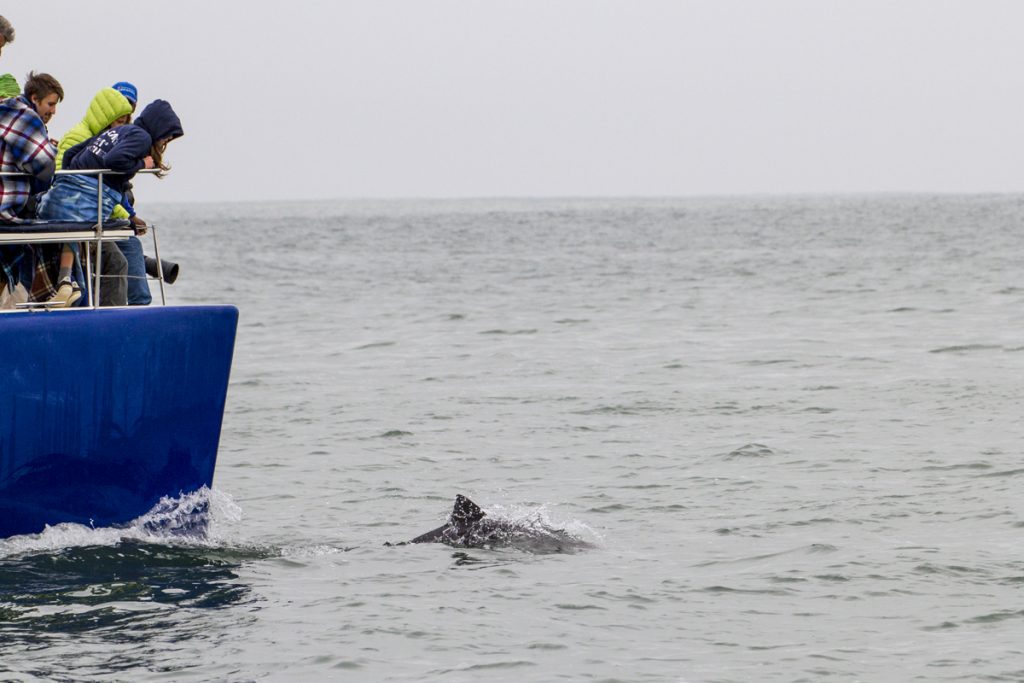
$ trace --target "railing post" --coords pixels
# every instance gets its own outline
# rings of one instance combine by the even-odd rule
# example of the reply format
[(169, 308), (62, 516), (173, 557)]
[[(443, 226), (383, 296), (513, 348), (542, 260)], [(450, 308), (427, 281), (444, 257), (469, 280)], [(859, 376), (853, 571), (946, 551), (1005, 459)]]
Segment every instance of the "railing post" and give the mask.
[(97, 237), (96, 246), (96, 260), (95, 285), (94, 289), (95, 297), (91, 304), (93, 309), (100, 307), (100, 298), (102, 282), (102, 249), (103, 217), (102, 213), (103, 201), (103, 174), (102, 170), (97, 176), (97, 224), (95, 228)]
[(166, 301), (165, 286), (163, 276), (163, 270), (155, 227), (155, 225), (150, 225), (148, 229), (151, 231), (157, 268), (157, 274), (159, 283), (161, 299), (161, 305), (166, 305)]
[(84, 243), (85, 259), (85, 273), (86, 295), (89, 299), (89, 306), (95, 308), (94, 295), (92, 263), (91, 254), (91, 245), (88, 243)]

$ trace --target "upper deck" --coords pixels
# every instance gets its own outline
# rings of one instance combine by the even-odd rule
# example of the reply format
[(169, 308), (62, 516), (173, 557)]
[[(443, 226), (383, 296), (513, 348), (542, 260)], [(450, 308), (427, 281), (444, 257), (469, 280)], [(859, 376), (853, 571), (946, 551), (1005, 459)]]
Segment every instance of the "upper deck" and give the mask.
[[(97, 178), (97, 213), (95, 222), (67, 221), (27, 220), (17, 223), (0, 222), (0, 245), (11, 244), (49, 244), (75, 242), (96, 245), (96, 260), (94, 264), (90, 248), (85, 250), (82, 266), (86, 276), (86, 292), (89, 308), (98, 308), (102, 286), (102, 243), (121, 241), (140, 234), (127, 219), (115, 220), (103, 219), (103, 177), (114, 172), (104, 169), (76, 170), (63, 169), (55, 172), (57, 176), (64, 175), (91, 176)], [(159, 282), (160, 304), (166, 304), (165, 280), (162, 263), (160, 259), (156, 225), (148, 224), (145, 230), (151, 237), (156, 258), (156, 272), (151, 279)], [(27, 302), (17, 304), (15, 310), (49, 309), (48, 302)], [(28, 177), (28, 174), (17, 172), (0, 172), (0, 177)], [(157, 169), (147, 169), (137, 172), (141, 174), (155, 174)]]

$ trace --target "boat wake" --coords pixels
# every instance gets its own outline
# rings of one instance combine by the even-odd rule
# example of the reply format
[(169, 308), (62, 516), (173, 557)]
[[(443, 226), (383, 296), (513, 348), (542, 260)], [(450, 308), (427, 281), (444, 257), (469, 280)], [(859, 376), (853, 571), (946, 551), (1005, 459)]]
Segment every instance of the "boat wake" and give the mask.
[(145, 639), (145, 633), (161, 634), (169, 617), (168, 608), (219, 608), (252, 600), (251, 586), (239, 576), (244, 565), (280, 554), (276, 549), (237, 542), (241, 510), (224, 491), (203, 489), (181, 497), (162, 499), (151, 511), (125, 525), (116, 527), (96, 527), (67, 523), (47, 527), (39, 534), (14, 536), (0, 540), (0, 635), (7, 647), (29, 653), (43, 634), (65, 633), (72, 635), (107, 627)]
[(176, 497), (164, 497), (147, 513), (126, 524), (113, 527), (93, 527), (71, 523), (48, 526), (39, 534), (23, 535), (0, 539), (0, 559), (23, 554), (52, 551), (85, 546), (112, 546), (125, 542), (164, 544), (210, 548), (223, 546), (233, 525), (241, 520), (242, 510), (226, 492), (204, 487), (196, 491)]

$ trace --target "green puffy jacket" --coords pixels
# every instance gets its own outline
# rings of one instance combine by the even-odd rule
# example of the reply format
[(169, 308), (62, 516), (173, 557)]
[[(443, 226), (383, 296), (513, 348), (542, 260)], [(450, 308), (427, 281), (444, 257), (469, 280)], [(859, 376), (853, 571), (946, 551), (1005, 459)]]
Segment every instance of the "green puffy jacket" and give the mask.
[[(64, 135), (59, 141), (55, 167), (59, 170), (62, 166), (62, 160), (65, 153), (68, 149), (97, 135), (111, 125), (116, 119), (132, 113), (132, 106), (126, 97), (113, 88), (104, 88), (97, 93), (90, 103), (84, 118)], [(122, 206), (116, 206), (110, 218), (116, 219), (129, 217), (127, 212)]]
[(15, 97), (21, 94), (20, 86), (14, 77), (10, 73), (6, 73), (0, 76), (0, 98), (5, 99), (12, 97)]

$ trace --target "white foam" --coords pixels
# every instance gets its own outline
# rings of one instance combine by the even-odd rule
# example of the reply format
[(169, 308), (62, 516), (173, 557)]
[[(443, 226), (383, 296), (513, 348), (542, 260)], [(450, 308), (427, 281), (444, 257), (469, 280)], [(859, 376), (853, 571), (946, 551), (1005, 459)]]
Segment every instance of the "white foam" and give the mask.
[[(203, 488), (176, 498), (164, 497), (150, 511), (122, 527), (106, 527), (96, 528), (78, 524), (64, 523), (46, 527), (41, 533), (0, 539), (0, 559), (21, 554), (62, 550), (67, 548), (89, 546), (112, 546), (125, 541), (194, 546), (215, 547), (223, 545), (233, 525), (242, 519), (242, 510), (228, 494), (218, 489)], [(182, 522), (203, 505), (208, 506), (208, 527), (205, 535), (184, 536), (161, 530), (173, 528), (178, 521)]]
[(535, 507), (516, 505), (507, 506), (498, 504), (484, 510), (488, 515), (517, 525), (525, 528), (543, 532), (554, 530), (560, 530), (576, 539), (591, 543), (603, 545), (605, 540), (598, 532), (582, 521), (574, 519), (567, 520), (557, 519), (546, 503)]

